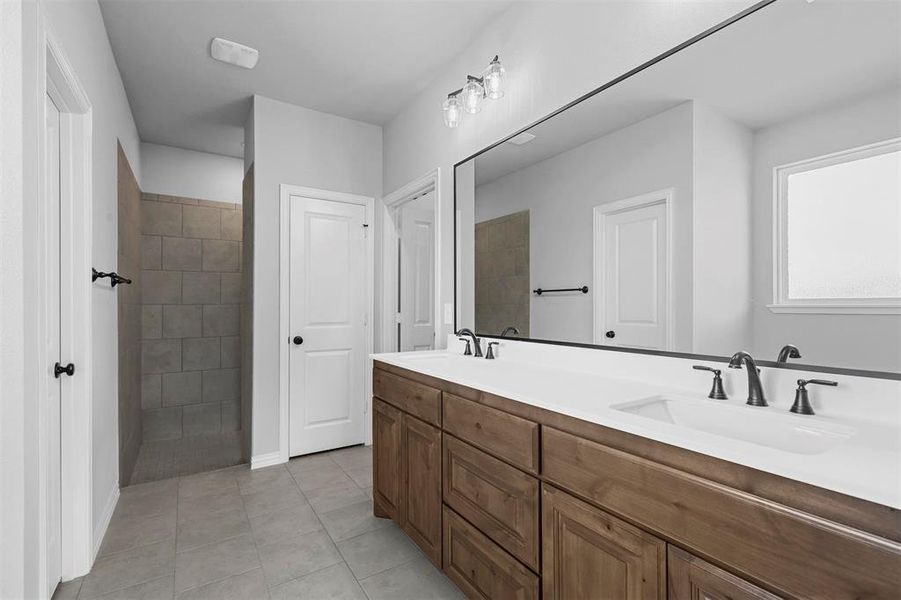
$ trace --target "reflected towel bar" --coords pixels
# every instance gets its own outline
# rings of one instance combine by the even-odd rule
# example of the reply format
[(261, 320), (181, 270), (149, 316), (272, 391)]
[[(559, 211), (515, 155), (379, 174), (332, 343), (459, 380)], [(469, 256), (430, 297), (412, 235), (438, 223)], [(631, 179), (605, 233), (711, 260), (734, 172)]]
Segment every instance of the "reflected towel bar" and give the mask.
[(589, 290), (588, 286), (581, 286), (583, 287), (571, 288), (545, 289), (539, 288), (533, 290), (533, 293), (539, 295), (539, 296), (545, 293), (564, 292), (580, 292), (584, 294), (587, 294)]

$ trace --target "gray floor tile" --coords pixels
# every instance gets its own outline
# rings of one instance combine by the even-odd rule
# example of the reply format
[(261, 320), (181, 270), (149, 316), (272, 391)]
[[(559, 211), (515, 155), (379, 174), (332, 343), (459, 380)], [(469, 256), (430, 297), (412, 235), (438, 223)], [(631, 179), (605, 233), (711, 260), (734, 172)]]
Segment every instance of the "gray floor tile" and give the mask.
[(328, 454), (329, 457), (346, 471), (364, 468), (371, 468), (372, 464), (372, 446), (357, 446), (355, 447), (337, 450)]
[(207, 518), (238, 510), (242, 510), (244, 506), (241, 496), (237, 494), (210, 494), (180, 501), (178, 505), (178, 523), (180, 524), (198, 519)]
[(347, 475), (336, 463), (332, 465), (327, 465), (294, 474), (294, 477), (301, 491), (305, 492), (348, 483), (354, 483)]
[(400, 565), (422, 555), (419, 550), (409, 538), (393, 523), (387, 526), (338, 543), (338, 547), (349, 567), (358, 579), (363, 579), (377, 573)]
[(177, 600), (260, 600), (270, 598), (261, 567), (253, 570), (218, 581), (190, 589), (178, 594)]
[(283, 467), (276, 470), (268, 472), (255, 478), (243, 478), (239, 483), (240, 493), (245, 496), (278, 488), (287, 488), (298, 489), (297, 485), (290, 473)]
[(146, 582), (124, 589), (115, 591), (100, 597), (100, 600), (171, 600), (174, 598), (173, 585), (173, 575), (169, 575)]
[(331, 457), (332, 453), (321, 453), (293, 458), (286, 465), (287, 469), (294, 475), (312, 470), (334, 465), (336, 464)]
[(271, 600), (367, 600), (364, 592), (346, 564), (343, 562), (275, 587), (270, 590)]
[(243, 496), (244, 505), (249, 518), (279, 510), (283, 510), (298, 506), (308, 505), (308, 501), (294, 485), (277, 484), (270, 488)]
[(177, 553), (250, 533), (250, 524), (242, 507), (234, 510), (226, 511), (210, 517), (193, 519), (181, 523), (178, 528), (176, 549)]
[(359, 487), (364, 488), (371, 487), (373, 482), (372, 479), (372, 466), (365, 466), (361, 468), (351, 469), (345, 470), (346, 473)]
[(175, 554), (175, 538), (108, 556), (96, 560), (92, 570), (84, 579), (79, 596), (80, 600), (97, 597), (107, 593), (127, 588), (171, 574), (173, 569)]
[(460, 590), (423, 556), (412, 561), (362, 580), (360, 582), (370, 600), (461, 600), (465, 597)]
[(249, 571), (260, 566), (257, 550), (251, 536), (246, 535), (176, 554), (175, 565), (175, 590), (179, 592)]
[(388, 526), (392, 521), (375, 517), (373, 513), (372, 503), (369, 499), (330, 511), (322, 513), (320, 517), (324, 527), (335, 542), (355, 537), (361, 534)]
[(352, 481), (348, 480), (347, 482), (314, 490), (305, 491), (304, 495), (317, 513), (321, 513), (362, 501), (366, 499), (366, 495)]
[(245, 469), (235, 473), (235, 476), (240, 488), (242, 494), (251, 493), (255, 491), (259, 491), (260, 487), (269, 484), (283, 480), (286, 475), (290, 475), (284, 465), (276, 465), (255, 470)]
[(267, 582), (269, 586), (275, 586), (341, 562), (341, 557), (332, 541), (324, 531), (316, 531), (275, 542), (259, 547), (259, 552)]
[(318, 517), (309, 504), (304, 504), (289, 507), (272, 512), (254, 516), (250, 520), (250, 526), (256, 543), (261, 546), (294, 536), (322, 529), (322, 525)]
[(52, 600), (75, 600), (77, 597), (80, 590), (83, 578), (81, 577), (68, 581), (59, 583), (52, 597)]
[(166, 479), (150, 483), (144, 483), (127, 487), (121, 490), (114, 517), (137, 517), (141, 518), (176, 510), (177, 499), (178, 479)]
[(178, 495), (180, 500), (186, 500), (212, 494), (239, 494), (238, 485), (234, 473), (226, 469), (186, 476), (179, 479)]
[(114, 516), (103, 539), (98, 555), (100, 557), (116, 553), (172, 538), (176, 533), (176, 515), (174, 510), (168, 510), (162, 513), (148, 516)]

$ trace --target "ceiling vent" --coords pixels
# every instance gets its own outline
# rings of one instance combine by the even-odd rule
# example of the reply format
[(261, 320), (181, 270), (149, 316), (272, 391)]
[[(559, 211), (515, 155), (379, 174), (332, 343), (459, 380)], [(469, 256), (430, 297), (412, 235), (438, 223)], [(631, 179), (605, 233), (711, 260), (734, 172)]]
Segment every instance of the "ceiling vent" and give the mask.
[(232, 41), (217, 37), (212, 40), (210, 50), (212, 58), (222, 62), (248, 69), (252, 69), (257, 64), (259, 57), (259, 51), (255, 49)]
[(534, 140), (536, 136), (527, 132), (523, 132), (507, 140), (508, 143), (519, 146), (526, 144)]

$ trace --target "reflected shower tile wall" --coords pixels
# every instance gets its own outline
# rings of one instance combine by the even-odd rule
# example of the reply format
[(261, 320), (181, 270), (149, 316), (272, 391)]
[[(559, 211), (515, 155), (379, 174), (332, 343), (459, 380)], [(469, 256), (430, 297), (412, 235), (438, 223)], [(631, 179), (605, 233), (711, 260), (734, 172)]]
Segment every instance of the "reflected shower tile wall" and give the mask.
[(238, 404), (241, 366), (240, 345), (241, 262), (242, 248), (242, 206), (234, 204), (142, 193), (141, 210), (142, 220), (141, 253), (143, 286), (141, 403), (144, 414), (144, 439), (150, 441), (180, 438), (242, 429)]
[(475, 325), (478, 332), (499, 334), (508, 326), (515, 326), (523, 336), (529, 336), (531, 291), (530, 286), (530, 258), (529, 254), (530, 232), (530, 211), (522, 211), (475, 224)]

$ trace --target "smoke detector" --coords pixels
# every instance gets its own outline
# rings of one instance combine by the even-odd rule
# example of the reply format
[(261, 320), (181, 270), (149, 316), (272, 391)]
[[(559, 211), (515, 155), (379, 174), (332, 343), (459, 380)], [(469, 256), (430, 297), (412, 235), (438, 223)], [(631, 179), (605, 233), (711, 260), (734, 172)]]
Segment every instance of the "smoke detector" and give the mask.
[(259, 51), (253, 48), (228, 40), (217, 37), (211, 41), (210, 51), (212, 58), (220, 61), (247, 69), (251, 69), (256, 65), (259, 58)]

